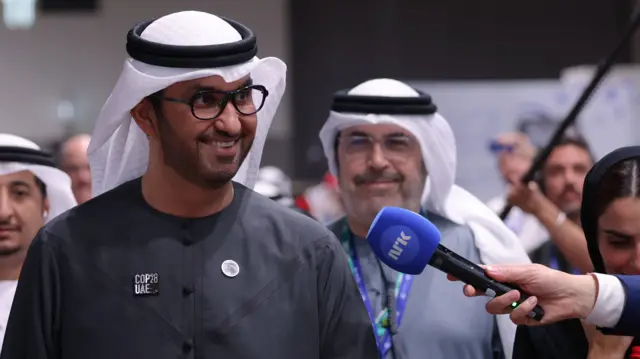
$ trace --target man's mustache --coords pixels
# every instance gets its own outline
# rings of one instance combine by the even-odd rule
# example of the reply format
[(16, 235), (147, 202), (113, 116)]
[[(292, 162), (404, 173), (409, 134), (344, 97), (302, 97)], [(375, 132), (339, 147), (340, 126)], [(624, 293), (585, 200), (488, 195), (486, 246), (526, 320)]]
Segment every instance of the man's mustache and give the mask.
[(0, 230), (11, 230), (15, 231), (20, 229), (19, 226), (16, 225), (12, 223), (10, 219), (0, 219)]
[(361, 174), (354, 177), (354, 183), (357, 185), (368, 184), (370, 183), (381, 182), (402, 181), (403, 177), (400, 173), (381, 172), (375, 173), (377, 172), (367, 172), (362, 174)]
[(234, 135), (224, 131), (215, 130), (213, 131), (207, 131), (201, 134), (196, 139), (201, 142), (211, 142), (215, 140), (224, 141), (233, 141), (238, 139), (242, 135), (240, 134)]
[(580, 193), (576, 187), (572, 185), (568, 185), (563, 189), (562, 194), (574, 193), (578, 195), (580, 194)]

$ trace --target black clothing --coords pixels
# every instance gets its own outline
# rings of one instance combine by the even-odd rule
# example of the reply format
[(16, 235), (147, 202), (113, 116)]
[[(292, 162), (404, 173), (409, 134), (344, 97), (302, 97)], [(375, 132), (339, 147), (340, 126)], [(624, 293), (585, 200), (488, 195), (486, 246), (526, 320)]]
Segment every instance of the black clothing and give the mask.
[(514, 346), (513, 359), (586, 359), (588, 354), (588, 343), (580, 320), (572, 319), (544, 326), (534, 327), (518, 326), (516, 333), (516, 337)]
[(567, 259), (562, 254), (553, 241), (549, 240), (532, 252), (529, 255), (533, 263), (537, 263), (568, 273), (577, 274), (577, 269), (571, 265)]
[[(235, 194), (232, 203), (220, 213), (197, 219), (179, 218), (153, 210), (142, 198), (140, 178), (125, 184), (63, 214), (41, 229), (30, 248), (21, 275), (8, 324), (1, 359), (143, 359), (184, 358), (372, 359), (378, 356), (373, 331), (341, 246), (332, 234), (316, 221), (288, 209), (238, 184), (234, 184)], [(239, 268), (238, 276), (225, 276), (222, 264), (225, 259), (235, 261)]]

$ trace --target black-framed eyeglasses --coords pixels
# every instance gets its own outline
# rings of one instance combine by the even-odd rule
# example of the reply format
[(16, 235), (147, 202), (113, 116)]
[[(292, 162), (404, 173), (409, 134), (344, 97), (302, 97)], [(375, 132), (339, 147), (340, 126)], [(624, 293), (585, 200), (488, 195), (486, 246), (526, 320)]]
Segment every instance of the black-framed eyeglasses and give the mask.
[(233, 91), (211, 90), (202, 90), (195, 93), (188, 101), (180, 99), (167, 97), (160, 95), (153, 96), (164, 101), (186, 104), (190, 106), (193, 116), (201, 120), (210, 120), (219, 116), (224, 110), (230, 101), (238, 113), (246, 116), (255, 114), (261, 110), (269, 93), (267, 89), (261, 85), (251, 85)]

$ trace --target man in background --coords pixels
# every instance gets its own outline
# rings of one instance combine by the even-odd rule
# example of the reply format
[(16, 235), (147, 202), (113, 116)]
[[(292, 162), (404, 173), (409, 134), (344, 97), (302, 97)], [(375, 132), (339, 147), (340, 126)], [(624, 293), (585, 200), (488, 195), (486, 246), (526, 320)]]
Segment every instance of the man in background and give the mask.
[[(498, 169), (505, 184), (516, 183), (526, 174), (532, 164), (533, 159), (536, 153), (536, 149), (525, 134), (520, 132), (511, 132), (507, 133), (500, 133), (491, 141), (490, 148), (490, 152), (497, 157)], [(515, 206), (506, 218), (504, 222), (520, 239), (524, 248), (530, 255), (548, 240), (548, 234), (536, 217), (523, 211), (523, 210)], [(494, 198), (487, 202), (487, 206), (498, 214), (503, 210), (507, 203), (507, 197), (508, 193), (504, 193)]]
[(0, 134), (0, 349), (3, 343), (4, 335), (18, 280), (29, 246), (39, 230), (47, 221), (76, 205), (71, 189), (70, 180), (66, 174), (56, 168), (53, 157), (43, 151), (34, 143), (26, 139), (8, 134)]
[(448, 123), (438, 112), (429, 95), (420, 92), (406, 84), (393, 79), (374, 79), (363, 83), (350, 90), (336, 93), (329, 116), (319, 135), (330, 170), (338, 180), (339, 192), (347, 215), (329, 225), (350, 258), (350, 266), (377, 335), (380, 357), (384, 359), (410, 359), (428, 357), (432, 359), (478, 359), (511, 358), (515, 327), (504, 318), (495, 318), (481, 313), (486, 302), (463, 303), (457, 294), (461, 288), (447, 284), (444, 274), (428, 266), (421, 274), (413, 276), (397, 272), (378, 260), (365, 237), (377, 213), (385, 206), (397, 206), (419, 213), (433, 223), (440, 230), (443, 245), (471, 261), (484, 264), (530, 262), (516, 237), (489, 208), (466, 191), (454, 185), (456, 162), (455, 138)]
[(512, 186), (508, 199), (509, 203), (536, 217), (549, 233), (549, 240), (531, 254), (532, 261), (550, 266), (555, 269), (570, 272), (579, 272), (586, 273), (592, 271), (593, 267), (587, 249), (586, 239), (580, 225), (580, 210), (584, 180), (587, 173), (594, 164), (594, 160), (588, 145), (584, 139), (578, 136), (564, 138), (552, 150), (541, 171), (538, 181), (523, 185), (518, 181), (512, 182)]
[(60, 162), (61, 169), (68, 174), (71, 179), (73, 193), (78, 203), (81, 204), (92, 198), (91, 174), (87, 155), (87, 151), (91, 138), (88, 134), (78, 134), (66, 140), (61, 147)]

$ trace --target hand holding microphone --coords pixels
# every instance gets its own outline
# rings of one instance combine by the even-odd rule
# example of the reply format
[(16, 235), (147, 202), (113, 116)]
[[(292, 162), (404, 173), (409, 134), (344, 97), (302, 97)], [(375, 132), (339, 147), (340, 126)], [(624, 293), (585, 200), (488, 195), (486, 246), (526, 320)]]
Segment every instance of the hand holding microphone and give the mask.
[[(539, 264), (524, 264), (522, 265), (499, 265), (483, 266), (488, 276), (500, 282), (513, 283), (530, 295), (531, 302), (527, 300), (515, 309), (511, 309), (511, 303), (520, 297), (520, 292), (515, 290), (495, 298), (487, 304), (487, 311), (492, 314), (510, 314), (510, 318), (515, 324), (532, 326), (552, 323), (571, 318), (587, 318), (593, 309), (596, 298), (596, 280), (590, 275), (573, 275), (552, 269)], [(534, 321), (527, 314), (535, 307), (536, 303), (544, 308), (546, 315), (542, 321)], [(470, 285), (466, 285), (464, 289), (465, 295), (470, 297), (484, 295), (484, 293)], [(458, 280), (454, 276), (448, 275), (449, 280)]]
[[(507, 298), (512, 299), (508, 306), (511, 310), (516, 309), (523, 303), (528, 303), (518, 313), (525, 311), (527, 317), (536, 321), (541, 321), (544, 316), (544, 312), (541, 307), (535, 305), (535, 297), (527, 302), (528, 297), (523, 291), (505, 281), (501, 282), (487, 276), (484, 269), (451, 251), (440, 244), (440, 233), (434, 225), (422, 216), (408, 210), (396, 207), (385, 207), (378, 213), (371, 226), (367, 235), (367, 239), (373, 251), (386, 265), (400, 272), (410, 274), (420, 274), (428, 264), (466, 283), (492, 297), (500, 296), (495, 301), (500, 304)], [(514, 295), (516, 290), (518, 295), (514, 299), (504, 294)], [(505, 314), (502, 312), (494, 314)]]

